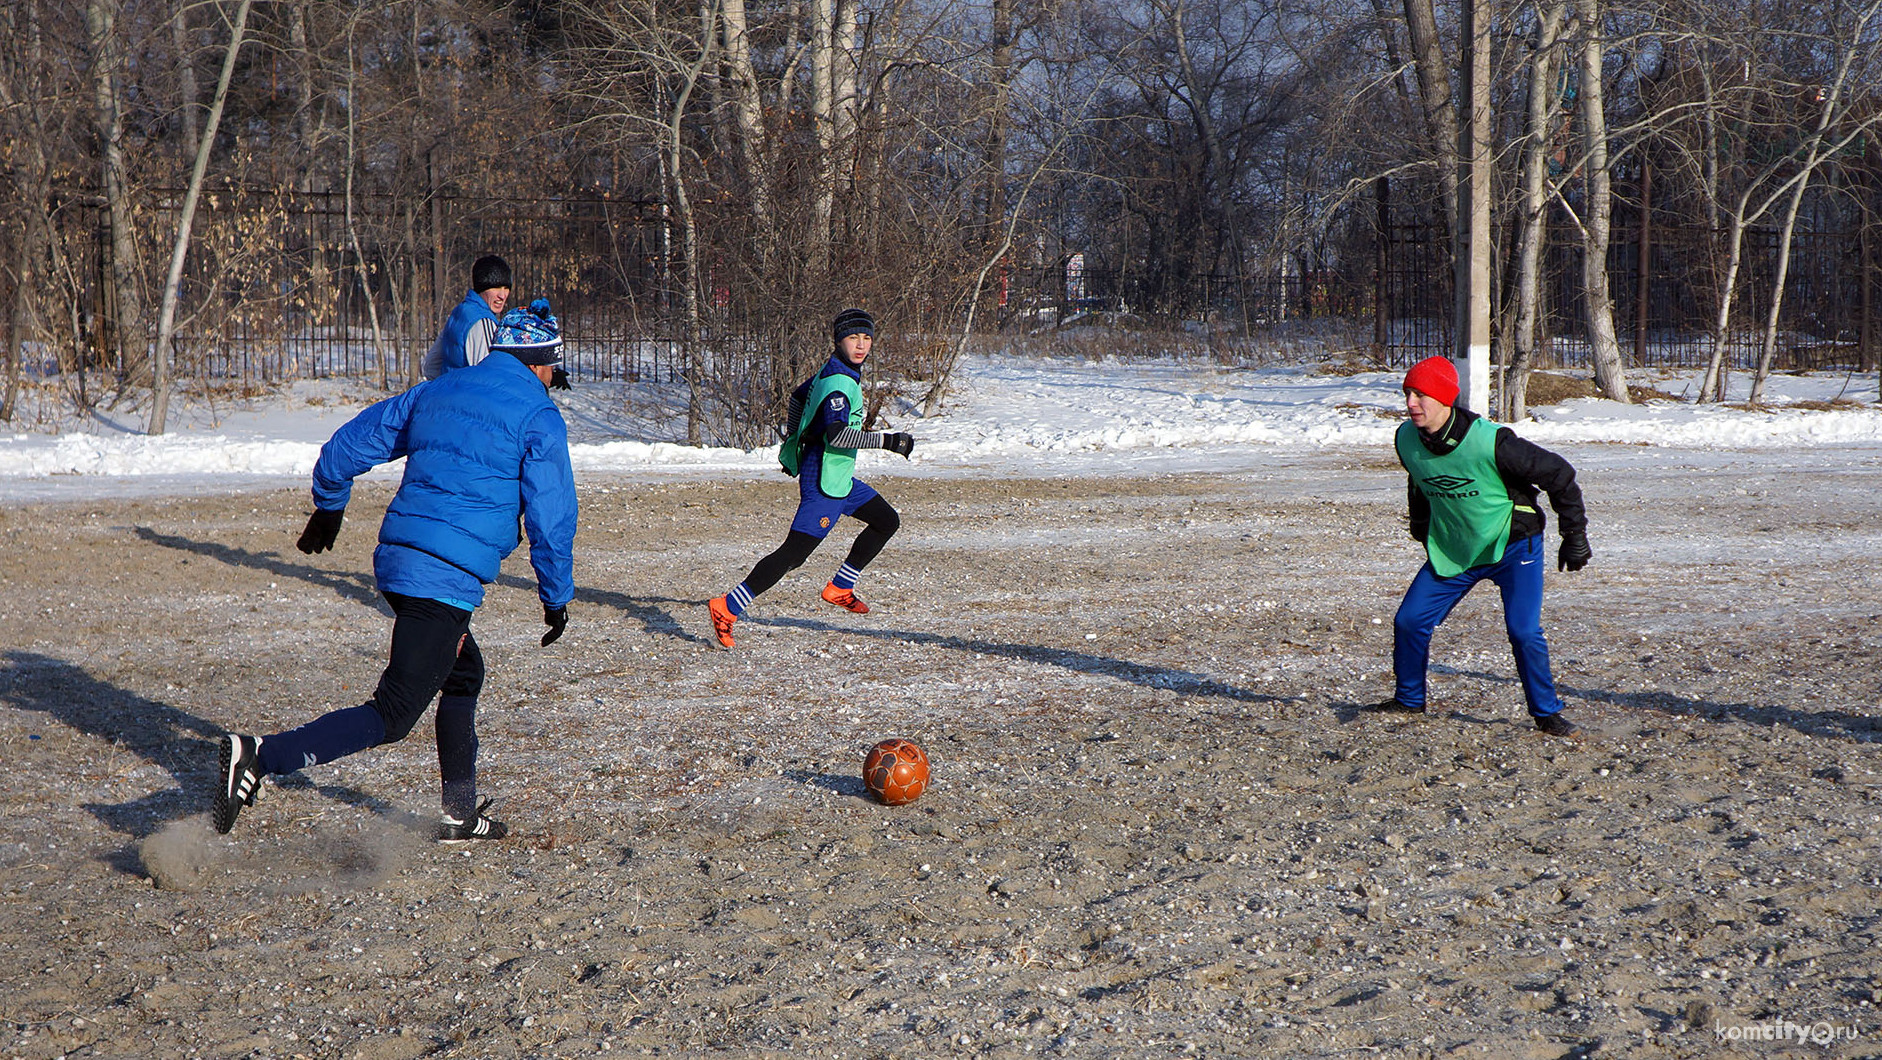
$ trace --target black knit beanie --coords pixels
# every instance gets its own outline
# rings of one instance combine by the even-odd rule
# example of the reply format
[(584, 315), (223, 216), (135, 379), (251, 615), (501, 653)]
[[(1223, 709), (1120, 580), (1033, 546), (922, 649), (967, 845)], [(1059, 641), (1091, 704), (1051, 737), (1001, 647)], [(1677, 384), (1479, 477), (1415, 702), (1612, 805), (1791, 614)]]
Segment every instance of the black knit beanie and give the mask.
[(874, 338), (875, 324), (872, 316), (866, 311), (860, 308), (848, 308), (839, 313), (833, 323), (833, 343), (840, 343), (848, 335), (863, 334)]
[(474, 292), (481, 292), (488, 289), (501, 287), (506, 288), (513, 286), (510, 267), (504, 259), (495, 255), (488, 255), (475, 260), (472, 271), (472, 288)]

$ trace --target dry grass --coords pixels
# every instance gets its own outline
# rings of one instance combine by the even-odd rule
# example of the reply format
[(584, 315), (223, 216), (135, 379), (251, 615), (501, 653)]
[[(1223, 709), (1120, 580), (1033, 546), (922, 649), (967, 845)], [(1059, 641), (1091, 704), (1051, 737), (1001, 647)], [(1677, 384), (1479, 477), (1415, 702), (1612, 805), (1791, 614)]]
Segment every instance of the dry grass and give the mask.
[(1801, 400), (1788, 403), (1780, 407), (1787, 409), (1805, 411), (1849, 411), (1865, 407), (1868, 403), (1849, 398), (1840, 397), (1830, 400)]
[(1526, 395), (1529, 405), (1551, 405), (1578, 398), (1597, 397), (1601, 395), (1591, 381), (1577, 376), (1548, 372), (1535, 371), (1530, 373), (1527, 385)]

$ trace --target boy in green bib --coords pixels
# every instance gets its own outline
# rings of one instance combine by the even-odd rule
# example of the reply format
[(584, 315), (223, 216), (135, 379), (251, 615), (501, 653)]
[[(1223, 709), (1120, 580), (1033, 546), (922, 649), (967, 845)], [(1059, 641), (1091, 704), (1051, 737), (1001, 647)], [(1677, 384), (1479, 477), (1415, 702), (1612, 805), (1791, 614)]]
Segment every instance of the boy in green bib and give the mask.
[(1394, 448), (1408, 475), (1409, 526), (1412, 537), (1425, 546), (1427, 559), (1404, 596), (1394, 620), (1395, 697), (1374, 706), (1375, 710), (1422, 714), (1426, 709), (1426, 676), (1432, 634), (1463, 596), (1480, 581), (1491, 580), (1502, 592), (1506, 628), (1529, 712), (1537, 729), (1552, 736), (1575, 736), (1578, 727), (1562, 716), (1541, 623), (1545, 518), (1536, 503), (1538, 492), (1546, 492), (1560, 523), (1559, 571), (1579, 571), (1593, 557), (1586, 538), (1586, 514), (1573, 467), (1558, 455), (1519, 438), (1514, 432), (1455, 405), (1460, 390), (1456, 369), (1446, 357), (1430, 357), (1413, 366), (1403, 381), (1408, 420), (1397, 430)]
[(862, 368), (873, 347), (874, 318), (864, 310), (851, 308), (839, 313), (833, 324), (833, 353), (821, 370), (794, 390), (779, 458), (783, 471), (799, 479), (800, 503), (784, 543), (756, 564), (747, 577), (725, 595), (710, 598), (708, 605), (716, 639), (724, 648), (734, 647), (732, 631), (735, 620), (786, 573), (802, 565), (844, 515), (853, 516), (867, 525), (822, 593), (822, 600), (861, 615), (869, 610), (853, 589), (861, 573), (899, 527), (899, 514), (871, 486), (854, 476), (855, 454), (860, 448), (886, 449), (908, 458), (915, 442), (907, 433), (863, 432), (864, 411), (860, 384)]

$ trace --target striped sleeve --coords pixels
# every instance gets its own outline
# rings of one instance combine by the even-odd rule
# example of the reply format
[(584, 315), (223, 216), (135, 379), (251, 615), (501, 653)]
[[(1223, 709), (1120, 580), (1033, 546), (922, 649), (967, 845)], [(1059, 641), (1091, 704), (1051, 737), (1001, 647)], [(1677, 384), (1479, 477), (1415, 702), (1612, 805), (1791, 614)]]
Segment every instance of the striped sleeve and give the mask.
[(844, 427), (827, 435), (826, 444), (838, 448), (861, 449), (883, 449), (884, 434), (880, 432), (866, 432), (848, 427)]
[(487, 319), (480, 319), (473, 324), (464, 339), (465, 366), (478, 364), (489, 351), (496, 329), (495, 321)]

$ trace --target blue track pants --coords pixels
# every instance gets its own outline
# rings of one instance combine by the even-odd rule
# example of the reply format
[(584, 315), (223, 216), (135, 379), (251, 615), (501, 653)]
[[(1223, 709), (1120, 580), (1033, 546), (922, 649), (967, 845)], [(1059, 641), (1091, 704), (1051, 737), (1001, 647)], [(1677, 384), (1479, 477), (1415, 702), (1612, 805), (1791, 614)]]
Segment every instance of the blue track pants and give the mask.
[(1553, 682), (1546, 638), (1540, 625), (1544, 570), (1542, 535), (1534, 535), (1509, 545), (1500, 561), (1475, 567), (1448, 578), (1438, 576), (1428, 562), (1418, 571), (1394, 618), (1394, 644), (1395, 698), (1405, 706), (1418, 707), (1426, 704), (1426, 679), (1432, 634), (1464, 596), (1480, 581), (1489, 580), (1501, 590), (1506, 629), (1530, 714), (1535, 717), (1550, 716), (1563, 708)]

